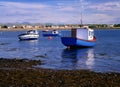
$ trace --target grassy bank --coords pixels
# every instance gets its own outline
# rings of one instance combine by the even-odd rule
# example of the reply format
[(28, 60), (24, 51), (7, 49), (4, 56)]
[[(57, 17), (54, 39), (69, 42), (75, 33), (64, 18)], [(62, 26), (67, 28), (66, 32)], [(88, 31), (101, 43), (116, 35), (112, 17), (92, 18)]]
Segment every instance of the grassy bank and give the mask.
[(35, 68), (33, 67), (41, 63), (40, 61), (31, 60), (23, 59), (5, 59), (1, 58), (0, 61), (0, 87), (120, 87), (120, 73), (114, 73), (116, 72), (108, 73), (97, 73), (92, 71), (86, 70), (57, 70), (45, 69)]

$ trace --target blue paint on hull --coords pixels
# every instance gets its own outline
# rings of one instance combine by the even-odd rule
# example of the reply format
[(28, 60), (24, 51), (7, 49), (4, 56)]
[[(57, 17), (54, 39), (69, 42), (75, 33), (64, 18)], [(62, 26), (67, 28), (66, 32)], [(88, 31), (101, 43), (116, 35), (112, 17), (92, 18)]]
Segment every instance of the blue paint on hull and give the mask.
[(91, 41), (83, 40), (71, 37), (61, 37), (61, 40), (64, 45), (70, 47), (93, 47), (95, 45), (96, 41)]

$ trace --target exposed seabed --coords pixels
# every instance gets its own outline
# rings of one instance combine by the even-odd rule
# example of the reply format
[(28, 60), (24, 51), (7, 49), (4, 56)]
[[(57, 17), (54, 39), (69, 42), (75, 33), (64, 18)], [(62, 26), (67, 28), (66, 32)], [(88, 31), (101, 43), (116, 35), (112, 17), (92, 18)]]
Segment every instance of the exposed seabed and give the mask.
[(20, 59), (14, 58), (15, 59), (10, 59), (0, 58), (0, 87), (120, 87), (120, 73), (111, 72), (105, 73), (100, 73), (96, 72), (98, 73), (88, 70), (60, 70), (46, 69), (37, 68), (33, 67), (41, 63), (41, 61), (37, 60)]

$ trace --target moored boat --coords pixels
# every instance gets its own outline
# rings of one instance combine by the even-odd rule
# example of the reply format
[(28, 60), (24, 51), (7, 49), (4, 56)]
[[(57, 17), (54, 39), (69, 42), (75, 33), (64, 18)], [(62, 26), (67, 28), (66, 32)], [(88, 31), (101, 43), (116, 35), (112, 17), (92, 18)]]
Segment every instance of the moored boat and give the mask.
[(96, 37), (94, 35), (94, 30), (91, 29), (87, 27), (82, 27), (80, 28), (72, 29), (71, 32), (71, 36), (69, 37), (64, 37), (66, 36), (62, 37), (61, 36), (61, 40), (63, 44), (69, 48), (80, 47), (91, 47), (95, 46), (96, 42)]
[(60, 36), (60, 33), (56, 30), (48, 30), (50, 31), (43, 32), (43, 36), (47, 37), (52, 36), (56, 37), (54, 36)]
[(26, 32), (26, 33), (18, 35), (19, 40), (35, 40), (39, 38), (39, 35), (37, 30), (30, 30)]

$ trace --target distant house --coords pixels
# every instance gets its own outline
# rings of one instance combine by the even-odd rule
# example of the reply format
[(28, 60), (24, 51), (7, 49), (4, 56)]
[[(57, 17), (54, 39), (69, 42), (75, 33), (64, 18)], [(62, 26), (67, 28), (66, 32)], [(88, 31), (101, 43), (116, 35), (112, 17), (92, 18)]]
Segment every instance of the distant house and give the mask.
[(56, 25), (52, 25), (51, 28), (56, 29), (58, 29), (60, 27)]
[(6, 27), (9, 29), (11, 29), (11, 26)]
[(30, 25), (24, 25), (23, 28), (28, 29), (34, 28)]
[(45, 28), (45, 25), (39, 25), (39, 28)]
[(65, 25), (59, 25), (60, 30), (61, 29), (64, 29), (65, 27)]
[(109, 28), (113, 28), (115, 26), (113, 24), (109, 24), (108, 27)]
[(40, 27), (37, 25), (35, 25), (34, 28), (37, 29)]
[(66, 30), (67, 29), (72, 27), (68, 25), (65, 25)]
[(16, 28), (16, 25), (11, 26), (14, 28)]

